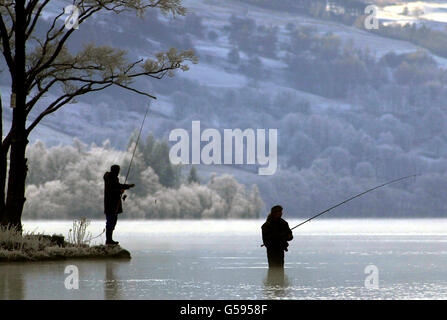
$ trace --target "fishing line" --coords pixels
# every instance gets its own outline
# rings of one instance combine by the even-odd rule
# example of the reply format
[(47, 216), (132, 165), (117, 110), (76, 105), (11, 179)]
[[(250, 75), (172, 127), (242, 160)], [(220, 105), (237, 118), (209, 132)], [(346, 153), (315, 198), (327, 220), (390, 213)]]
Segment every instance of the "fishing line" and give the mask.
[[(293, 230), (299, 227), (308, 222), (338, 207), (354, 199), (372, 191), (390, 184), (414, 177), (420, 176), (420, 174), (415, 174), (411, 175), (392, 180), (377, 186), (355, 195), (331, 207), (315, 215), (301, 223), (290, 229)], [(262, 247), (265, 245), (263, 244), (260, 246)]]
[(128, 167), (126, 175), (124, 184), (126, 184), (131, 168), (136, 151), (140, 138), (144, 124), (145, 121), (148, 113), (150, 109), (150, 101), (147, 108), (147, 109), (142, 122), (136, 142), (132, 155), (131, 160)]
[(330, 211), (335, 208), (344, 204), (350, 201), (367, 193), (377, 189), (393, 183), (413, 177), (419, 176), (421, 174), (414, 174), (407, 176), (403, 177), (390, 181), (387, 182), (380, 185), (367, 190), (352, 197), (343, 201), (343, 202), (337, 204), (327, 209), (308, 219), (303, 222), (292, 228), (290, 229), (292, 230), (312, 220), (317, 217), (322, 215)]

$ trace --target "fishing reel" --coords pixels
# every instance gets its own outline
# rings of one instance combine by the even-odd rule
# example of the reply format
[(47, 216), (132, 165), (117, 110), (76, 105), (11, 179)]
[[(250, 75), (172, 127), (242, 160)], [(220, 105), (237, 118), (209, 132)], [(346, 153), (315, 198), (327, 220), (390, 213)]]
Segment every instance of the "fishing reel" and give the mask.
[(127, 197), (127, 196), (125, 193), (122, 197), (122, 200), (125, 201)]

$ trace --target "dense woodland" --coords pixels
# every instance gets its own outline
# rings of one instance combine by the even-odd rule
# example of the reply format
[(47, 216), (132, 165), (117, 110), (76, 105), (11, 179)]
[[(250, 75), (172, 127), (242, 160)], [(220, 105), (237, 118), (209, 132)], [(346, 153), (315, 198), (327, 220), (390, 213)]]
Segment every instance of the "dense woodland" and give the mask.
[[(196, 175), (194, 167), (183, 177), (178, 167), (172, 166), (165, 151), (168, 147), (166, 142), (160, 142), (149, 136), (139, 147), (135, 157), (128, 183), (135, 183), (136, 187), (126, 193), (128, 197), (124, 203), (124, 212), (120, 218), (135, 219), (190, 219), (255, 218), (259, 217), (263, 204), (256, 185), (249, 189), (239, 183), (232, 177), (227, 175), (215, 176), (207, 183), (201, 184), (200, 177)], [(29, 219), (68, 219), (84, 217), (101, 219), (104, 215), (103, 199), (104, 185), (103, 176), (112, 164), (118, 163), (122, 164), (121, 181), (123, 184), (134, 145), (130, 144), (129, 152), (118, 151), (111, 148), (108, 142), (101, 146), (87, 146), (76, 139), (72, 146), (62, 146), (47, 148), (43, 142), (37, 142), (29, 147), (28, 154), (30, 164), (24, 216)]]
[[(124, 32), (107, 33), (108, 28), (117, 27), (104, 15), (104, 23), (84, 26), (88, 40), (119, 45), (125, 43), (130, 53), (136, 55), (144, 49), (154, 50), (158, 43), (183, 49), (195, 49), (200, 63), (215, 79), (222, 76), (216, 69), (232, 76), (230, 85), (217, 88), (191, 78), (179, 77), (151, 83), (151, 89), (166, 100), (173, 110), (162, 115), (150, 129), (156, 138), (149, 138), (140, 147), (148, 149), (137, 163), (131, 177), (141, 188), (130, 194), (126, 209), (130, 217), (212, 217), (238, 216), (253, 217), (272, 205), (280, 203), (293, 215), (304, 217), (375, 185), (407, 174), (422, 173), (420, 178), (383, 189), (353, 202), (338, 211), (335, 216), (357, 217), (362, 216), (444, 216), (447, 208), (442, 191), (447, 189), (447, 80), (447, 70), (432, 54), (444, 55), (445, 30), (432, 30), (427, 26), (389, 27), (379, 29), (382, 36), (404, 39), (419, 45), (420, 49), (407, 52), (392, 51), (378, 55), (373, 47), (360, 49), (346, 36), (335, 32), (325, 32), (298, 21), (285, 25), (263, 22), (241, 12), (235, 12), (227, 17), (223, 26), (207, 24), (198, 10), (169, 23), (159, 14), (152, 11), (144, 21), (123, 15), (119, 22)], [(129, 134), (110, 135), (99, 129), (94, 135), (85, 133), (81, 126), (63, 126), (72, 120), (62, 115), (58, 122), (68, 134), (79, 137), (84, 143), (102, 145), (106, 139), (112, 140), (109, 146), (86, 148), (73, 146), (45, 147), (39, 143), (29, 148), (30, 167), (25, 217), (74, 217), (90, 211), (96, 218), (101, 215), (102, 174), (114, 157), (122, 157), (124, 166)], [(273, 177), (261, 178), (251, 166), (241, 166), (233, 179), (227, 176), (203, 179), (202, 185), (187, 184), (188, 176), (160, 160), (170, 147), (161, 143), (155, 150), (151, 145), (157, 141), (165, 141), (171, 129), (180, 128), (190, 129), (192, 120), (200, 120), (203, 128), (277, 128), (279, 133), (279, 169)], [(80, 113), (83, 120), (101, 128), (116, 127), (129, 115), (122, 110), (140, 112), (146, 101), (142, 98), (115, 92), (103, 92), (84, 101), (96, 107)], [(160, 211), (151, 209), (171, 202), (153, 200), (165, 197), (186, 199), (186, 194), (195, 194), (192, 198), (197, 199), (199, 193), (207, 195), (211, 208), (195, 201), (194, 210), (180, 213), (180, 200)], [(339, 21), (341, 25), (357, 26), (358, 18), (353, 9), (342, 14), (302, 11), (303, 16), (315, 19)], [(212, 185), (218, 181), (237, 185), (239, 204), (227, 203)], [(73, 200), (73, 205), (66, 206), (67, 201), (61, 194), (75, 195), (75, 199), (82, 199), (79, 183), (86, 183), (91, 201)], [(151, 30), (149, 42), (144, 34), (131, 34), (130, 30), (143, 29)], [(268, 2), (256, 1), (256, 6), (282, 11), (281, 2), (274, 8), (268, 8)], [(74, 51), (80, 46), (80, 38), (71, 44)], [(258, 196), (263, 199), (265, 206), (260, 212)], [(88, 169), (89, 162), (96, 163), (96, 169)], [(239, 77), (247, 80), (239, 85), (235, 84)], [(215, 48), (202, 51), (196, 47)], [(254, 183), (260, 191), (250, 189)], [(205, 174), (198, 169), (198, 177)], [(129, 132), (128, 122), (124, 127)]]

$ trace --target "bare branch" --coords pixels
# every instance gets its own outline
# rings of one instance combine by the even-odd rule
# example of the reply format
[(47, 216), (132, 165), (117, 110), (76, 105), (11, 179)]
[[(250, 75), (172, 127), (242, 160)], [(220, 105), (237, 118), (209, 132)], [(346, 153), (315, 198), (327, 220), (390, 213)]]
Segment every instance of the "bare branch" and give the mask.
[(88, 92), (100, 91), (105, 89), (113, 84), (107, 84), (103, 86), (96, 88), (91, 88), (91, 84), (88, 84), (78, 89), (76, 92), (70, 94), (66, 94), (58, 98), (49, 105), (31, 124), (26, 130), (26, 134), (29, 135), (31, 131), (35, 128), (42, 119), (48, 115), (58, 110), (65, 105), (69, 103), (72, 99), (76, 97), (84, 94)]
[(41, 98), (46, 94), (49, 90), (58, 80), (59, 79), (52, 79), (54, 80), (50, 81), (48, 85), (47, 85), (43, 88), (39, 86), (39, 88), (38, 92), (30, 101), (26, 103), (26, 107), (25, 107), (27, 114), (29, 113), (34, 106), (38, 101)]
[(8, 32), (2, 16), (0, 14), (0, 34), (2, 41), (3, 53), (12, 77), (14, 77), (14, 69), (15, 71), (14, 63), (11, 51)]
[(149, 94), (138, 90), (124, 85), (119, 83), (116, 83), (116, 82), (112, 84), (114, 84), (118, 86), (127, 90), (132, 91), (141, 95), (143, 95), (153, 99), (158, 99), (154, 96)]
[[(28, 72), (28, 76), (27, 83), (28, 86), (33, 82), (35, 77), (42, 71), (51, 65), (57, 57), (61, 51), (65, 44), (67, 40), (74, 31), (76, 29), (69, 29), (59, 41), (57, 47), (53, 53), (47, 61), (43, 62), (43, 60), (46, 54), (42, 54), (42, 58), (34, 68)], [(89, 9), (81, 14), (79, 18), (79, 24), (80, 24), (94, 13), (100, 10), (100, 7), (95, 9)], [(52, 38), (47, 32), (47, 38), (45, 42), (44, 48), (46, 48), (46, 45), (52, 40), (48, 40)], [(56, 17), (53, 23), (55, 24)]]
[[(37, 88), (32, 98), (26, 102), (26, 115), (28, 115), (41, 98), (57, 84), (61, 86), (65, 93), (58, 97), (42, 112), (38, 115), (26, 130), (28, 135), (38, 123), (46, 116), (56, 111), (78, 96), (91, 92), (99, 91), (114, 85), (129, 91), (151, 98), (156, 99), (153, 95), (135, 88), (131, 84), (135, 78), (145, 76), (160, 79), (167, 75), (172, 75), (174, 70), (179, 69), (186, 71), (189, 67), (183, 62), (188, 61), (195, 63), (197, 59), (192, 51), (179, 52), (175, 49), (171, 49), (167, 52), (158, 53), (155, 60), (143, 59), (128, 63), (124, 57), (125, 51), (107, 47), (86, 46), (82, 52), (72, 55), (64, 45), (76, 29), (65, 30), (65, 25), (58, 26), (57, 22), (65, 12), (61, 12), (53, 19), (44, 39), (40, 40), (32, 36), (38, 17), (49, 0), (44, 0), (40, 6), (37, 0), (33, 0), (27, 9), (33, 8), (35, 14), (28, 10), (28, 22), (29, 26), (26, 32), (26, 37), (35, 39), (38, 44), (34, 52), (28, 56), (30, 62), (26, 77), (25, 85), (29, 93)], [(118, 13), (123, 11), (132, 10), (138, 14), (150, 7), (157, 7), (166, 13), (179, 14), (184, 14), (185, 10), (181, 5), (181, 0), (80, 0), (72, 3), (82, 9), (77, 21), (80, 25), (87, 19), (100, 10), (110, 10)]]
[[(31, 24), (26, 32), (25, 37), (25, 39), (28, 39), (31, 35), (32, 34), (43, 9), (48, 4), (50, 0), (45, 0), (38, 8), (31, 23)], [(29, 15), (27, 26), (28, 26), (31, 20), (32, 13), (34, 10), (38, 2), (38, 0), (30, 1), (30, 4), (27, 8), (26, 10), (28, 15)], [(33, 2), (33, 5), (31, 5), (32, 2)]]
[(9, 32), (8, 37), (11, 38), (13, 33), (14, 33), (15, 29), (15, 16), (13, 10), (11, 10), (11, 6), (12, 8), (14, 4), (14, 2), (12, 2), (1, 7), (6, 8), (6, 9), (11, 20), (11, 28)]

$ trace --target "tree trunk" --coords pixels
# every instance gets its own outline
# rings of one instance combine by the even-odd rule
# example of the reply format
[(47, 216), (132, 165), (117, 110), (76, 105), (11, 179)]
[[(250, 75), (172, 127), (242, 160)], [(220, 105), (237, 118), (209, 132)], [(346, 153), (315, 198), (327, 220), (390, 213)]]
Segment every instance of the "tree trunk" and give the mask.
[(6, 219), (5, 206), (5, 193), (6, 182), (7, 160), (7, 150), (4, 150), (4, 148), (0, 146), (0, 225), (6, 225), (7, 223)]
[(8, 224), (21, 230), (21, 219), (23, 208), (25, 201), (25, 184), (27, 173), (27, 159), (25, 158), (25, 154), (27, 143), (26, 137), (18, 137), (13, 140), (11, 147), (8, 186), (5, 210), (5, 222)]
[(5, 156), (3, 150), (1, 150), (0, 153), (0, 225), (6, 225), (7, 223), (6, 219), (5, 206), (5, 196), (6, 176), (7, 165), (6, 158), (6, 154)]
[[(0, 148), (0, 225), (2, 225), (6, 224), (5, 217), (5, 194), (6, 178), (7, 162), (6, 153), (8, 152), (5, 152), (3, 146), (2, 148), (3, 139), (4, 138), (1, 139)], [(2, 116), (3, 112), (2, 97), (0, 97), (0, 133), (1, 137), (3, 137), (3, 128), (2, 123), (3, 119)]]
[(11, 131), (10, 163), (9, 167), (8, 185), (3, 222), (21, 230), (21, 220), (23, 208), (25, 201), (25, 184), (27, 173), (27, 160), (25, 157), (25, 153), (28, 142), (26, 128), (26, 113), (25, 109), (28, 90), (26, 84), (26, 74), (25, 59), (26, 55), (25, 36), (26, 21), (25, 20), (25, 0), (16, 0), (15, 5), (15, 13), (16, 17), (15, 30), (15, 54), (14, 58), (15, 66), (14, 75), (12, 83), (12, 90), (11, 94), (15, 95), (15, 106), (13, 112)]

